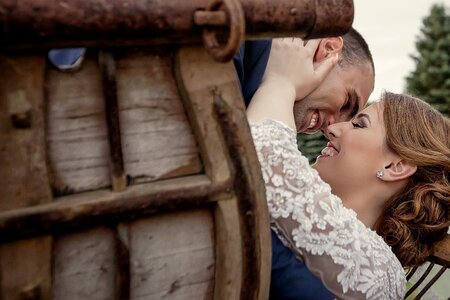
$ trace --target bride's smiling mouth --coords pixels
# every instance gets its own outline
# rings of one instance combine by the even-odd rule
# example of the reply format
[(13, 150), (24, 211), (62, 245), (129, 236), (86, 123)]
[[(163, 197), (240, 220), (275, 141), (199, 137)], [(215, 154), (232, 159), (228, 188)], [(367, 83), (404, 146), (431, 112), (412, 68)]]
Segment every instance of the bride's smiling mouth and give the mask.
[(330, 142), (328, 142), (326, 147), (321, 151), (321, 155), (318, 156), (318, 158), (324, 158), (333, 157), (339, 154), (339, 150)]

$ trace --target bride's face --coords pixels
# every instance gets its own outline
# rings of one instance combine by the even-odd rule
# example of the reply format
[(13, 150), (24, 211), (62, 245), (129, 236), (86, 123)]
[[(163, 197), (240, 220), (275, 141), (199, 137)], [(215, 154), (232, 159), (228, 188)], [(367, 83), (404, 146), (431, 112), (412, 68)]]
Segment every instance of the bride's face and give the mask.
[(383, 106), (381, 101), (371, 105), (359, 113), (351, 120), (347, 122), (336, 123), (329, 126), (325, 132), (330, 141), (313, 166), (319, 173), (322, 179), (330, 185), (334, 194), (344, 199), (350, 190), (354, 189), (363, 189), (373, 183), (376, 179), (376, 172), (384, 168), (383, 159), (388, 151), (385, 141), (385, 129), (383, 119)]

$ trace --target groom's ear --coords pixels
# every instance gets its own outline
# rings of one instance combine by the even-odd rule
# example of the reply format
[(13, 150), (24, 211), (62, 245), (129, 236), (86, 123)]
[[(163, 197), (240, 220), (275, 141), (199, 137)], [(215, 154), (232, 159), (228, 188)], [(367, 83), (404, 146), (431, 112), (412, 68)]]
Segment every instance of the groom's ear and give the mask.
[(341, 54), (342, 52), (343, 45), (343, 41), (342, 37), (328, 37), (320, 40), (318, 47), (314, 56), (314, 62), (320, 62), (332, 55), (337, 54), (335, 53)]

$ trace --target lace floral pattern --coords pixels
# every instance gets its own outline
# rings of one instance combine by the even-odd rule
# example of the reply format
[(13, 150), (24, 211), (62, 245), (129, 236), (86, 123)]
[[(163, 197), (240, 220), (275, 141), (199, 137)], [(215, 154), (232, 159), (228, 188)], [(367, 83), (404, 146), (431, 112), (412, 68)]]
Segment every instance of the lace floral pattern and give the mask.
[(298, 258), (305, 262), (309, 269), (319, 277), (327, 288), (339, 299), (403, 299), (406, 285), (405, 273), (399, 261), (383, 239), (357, 219), (355, 212), (344, 207), (340, 199), (331, 193), (331, 187), (321, 180), (316, 170), (310, 167), (307, 159), (298, 151), (295, 132), (285, 125), (273, 120), (265, 120), (261, 122), (251, 124), (252, 133), (266, 188), (266, 193), (272, 226), (286, 246), (290, 247)]

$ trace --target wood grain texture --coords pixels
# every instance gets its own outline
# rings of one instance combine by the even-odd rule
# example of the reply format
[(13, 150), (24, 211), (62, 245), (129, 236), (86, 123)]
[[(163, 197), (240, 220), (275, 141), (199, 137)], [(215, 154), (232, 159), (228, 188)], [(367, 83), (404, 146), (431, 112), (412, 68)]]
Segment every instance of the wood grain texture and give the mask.
[(53, 275), (52, 298), (56, 300), (77, 300), (81, 299), (98, 300), (104, 300), (115, 299), (116, 288), (115, 285), (116, 267), (115, 238), (113, 229), (103, 227), (99, 227), (55, 237), (53, 252)]
[[(43, 78), (44, 74), (44, 57), (0, 57), (0, 69), (2, 73), (0, 84), (0, 176), (0, 211), (16, 208), (31, 206), (51, 201), (51, 194), (49, 188), (47, 172), (43, 108), (44, 102)], [(22, 128), (14, 126), (12, 119), (21, 115), (28, 115), (30, 122), (29, 127)]]
[(173, 75), (171, 51), (164, 52), (160, 51), (139, 50), (139, 51), (116, 53), (117, 90), (121, 127), (122, 146), (126, 173), (133, 183), (152, 181), (158, 179), (199, 173), (202, 168), (195, 139), (187, 119)]
[(245, 283), (245, 289), (241, 289), (240, 299), (266, 299), (269, 291), (271, 256), (271, 243), (268, 211), (265, 192), (265, 188), (257, 156), (248, 126), (245, 114), (240, 110), (235, 110), (230, 102), (218, 95), (215, 100), (215, 106), (222, 132), (226, 139), (227, 146), (235, 174), (233, 184), (233, 189), (238, 201), (238, 206), (241, 236), (243, 247), (243, 286)]
[[(24, 240), (3, 244), (0, 247), (0, 299), (28, 299), (50, 299), (51, 290), (51, 253), (52, 237), (41, 237), (32, 239)], [(39, 298), (32, 298), (35, 296)]]
[[(31, 57), (0, 56), (0, 69), (2, 73), (0, 85), (0, 211), (18, 209), (52, 201), (51, 192), (47, 174), (44, 123), (44, 98), (43, 83), (45, 62), (44, 57), (37, 56)], [(52, 239), (48, 237), (42, 237), (28, 240), (9, 243), (0, 245), (0, 299), (14, 299), (32, 297), (39, 297), (47, 300), (50, 296), (50, 256)]]
[(214, 260), (214, 233), (212, 213), (205, 209), (163, 215), (141, 220), (131, 223), (129, 227), (130, 233), (131, 299), (212, 299), (213, 292), (215, 267)]
[(242, 261), (242, 248), (241, 231), (239, 225), (239, 218), (237, 212), (238, 211), (237, 198), (233, 197), (230, 201), (222, 201), (218, 202), (215, 208), (215, 231), (216, 271), (215, 276), (214, 299), (239, 299), (241, 290), (246, 288), (245, 283), (241, 281), (243, 276)]
[(110, 152), (110, 170), (112, 186), (112, 190), (116, 192), (125, 191), (127, 184), (126, 176), (125, 178), (122, 150), (119, 116), (117, 98), (116, 69), (114, 55), (109, 51), (99, 50), (98, 57), (99, 68), (100, 68), (102, 75), (102, 82), (105, 107), (106, 121), (108, 129), (108, 137)]
[[(175, 71), (179, 89), (193, 129), (198, 140), (202, 161), (205, 166), (205, 172), (210, 177), (213, 182), (228, 180), (232, 175), (230, 168), (230, 162), (221, 132), (214, 111), (214, 96), (217, 89), (225, 90), (237, 88), (237, 92), (240, 93), (239, 88), (236, 84), (235, 71), (229, 68), (229, 64), (225, 65), (216, 63), (210, 58), (201, 54), (190, 48), (183, 48), (177, 53)], [(206, 58), (206, 62), (201, 61)]]
[[(205, 171), (212, 181), (218, 182), (233, 178), (226, 146), (217, 121), (214, 110), (214, 93), (219, 89), (234, 88), (235, 80), (229, 72), (234, 76), (234, 71), (222, 64), (216, 64), (210, 58), (199, 55), (197, 51), (189, 49), (183, 49), (177, 54), (176, 76), (183, 100), (185, 106), (199, 144), (202, 160), (205, 166)], [(239, 299), (242, 283), (242, 233), (240, 229), (238, 207), (236, 201), (240, 201), (235, 197), (229, 198), (229, 195), (216, 195), (215, 200), (228, 199), (227, 201), (218, 201), (214, 211), (215, 221), (215, 231), (216, 243), (215, 247), (216, 257), (216, 265), (214, 295), (214, 299)], [(204, 58), (207, 62), (201, 62)]]
[[(41, 225), (50, 232), (61, 232), (57, 229), (71, 230), (76, 227), (133, 220), (150, 213), (165, 213), (125, 224), (121, 247), (117, 247), (117, 231), (111, 228), (98, 228), (57, 236), (54, 246), (53, 274), (54, 278), (52, 294), (55, 299), (111, 299), (128, 296), (133, 299), (238, 299), (248, 294), (247, 299), (264, 299), (268, 294), (268, 277), (270, 266), (270, 239), (264, 240), (265, 216), (260, 206), (241, 192), (236, 184), (243, 178), (248, 189), (249, 182), (255, 184), (248, 191), (257, 196), (261, 186), (253, 169), (258, 166), (253, 149), (240, 93), (232, 64), (217, 64), (200, 48), (186, 48), (178, 54), (175, 69), (177, 80), (173, 78), (172, 55), (148, 50), (133, 53), (125, 51), (115, 53), (118, 103), (125, 171), (131, 184), (147, 182), (127, 187), (124, 192), (116, 193), (109, 190), (110, 182), (109, 158), (104, 107), (98, 66), (95, 59), (88, 57), (79, 73), (69, 74), (51, 70), (46, 74), (49, 81), (47, 92), (49, 100), (48, 111), (48, 130), (49, 160), (52, 167), (53, 188), (57, 195), (76, 194), (63, 196), (53, 203), (0, 214), (5, 226), (13, 219), (20, 228), (22, 223), (31, 228)], [(235, 161), (230, 156), (230, 146), (215, 109), (218, 97), (224, 101), (226, 108), (232, 111), (232, 125), (241, 144), (247, 173), (240, 170), (237, 179)], [(260, 228), (252, 224), (256, 238), (247, 239), (243, 234), (243, 216), (261, 217)], [(249, 288), (245, 281), (252, 270), (256, 270), (252, 278), (260, 280)], [(118, 264), (119, 249), (130, 264)], [(165, 211), (176, 209), (192, 209), (184, 212), (170, 213)], [(248, 254), (253, 246), (257, 255), (249, 258)], [(240, 204), (250, 199), (251, 209)], [(242, 267), (252, 262), (256, 268)], [(207, 175), (184, 176), (203, 172)], [(89, 87), (82, 90), (79, 81)], [(131, 279), (127, 283), (127, 267)], [(230, 191), (231, 182), (236, 192)], [(101, 188), (103, 190), (80, 193)], [(26, 223), (18, 222), (25, 217)]]
[(75, 73), (64, 73), (54, 69), (48, 71), (46, 82), (48, 102), (47, 107), (47, 138), (49, 153), (49, 158), (52, 174), (52, 185), (56, 195), (62, 195), (103, 188), (111, 185), (111, 181), (109, 169), (109, 149), (107, 137), (107, 130), (103, 96), (101, 82), (101, 75), (95, 58), (88, 57), (83, 63), (83, 67)]
[(8, 211), (0, 214), (0, 242), (8, 241), (38, 235), (63, 232), (69, 230), (97, 225), (107, 222), (114, 222), (133, 219), (150, 214), (161, 213), (169, 211), (193, 208), (207, 205), (216, 200), (214, 196), (220, 194), (229, 195), (230, 182), (211, 184), (210, 180), (204, 175), (193, 175), (184, 177), (175, 178), (131, 186), (126, 191), (119, 193), (106, 189), (60, 197), (58, 201), (38, 206)]
[[(203, 137), (199, 142), (206, 172), (214, 181), (231, 175), (234, 183), (234, 193), (236, 197), (237, 209), (227, 204), (223, 206), (221, 202), (217, 202), (217, 216), (222, 216), (223, 220), (240, 220), (232, 225), (221, 222), (216, 222), (216, 234), (219, 240), (230, 234), (238, 234), (241, 244), (230, 245), (225, 251), (217, 250), (217, 266), (224, 269), (216, 271), (216, 299), (225, 299), (239, 290), (241, 299), (267, 299), (269, 291), (270, 275), (271, 245), (268, 212), (263, 181), (246, 116), (242, 96), (232, 63), (224, 64), (214, 63), (203, 48), (186, 47), (179, 50), (177, 57), (176, 74), (187, 110), (197, 136)], [(240, 261), (229, 262), (228, 252), (235, 251), (240, 248), (241, 253), (233, 258), (241, 256)], [(241, 273), (241, 283), (234, 277), (230, 284), (229, 277)]]
[[(149, 50), (129, 51), (115, 51), (117, 96), (124, 168), (130, 184), (140, 183), (190, 174), (200, 173), (202, 169), (195, 140), (187, 120), (172, 73), (172, 54), (159, 55)], [(88, 55), (79, 71), (72, 73), (65, 73), (55, 70), (50, 70), (47, 77), (48, 111), (48, 131), (49, 157), (52, 173), (54, 191), (58, 195), (62, 195), (103, 188), (111, 185), (109, 162), (110, 151), (108, 141), (104, 99), (101, 76), (96, 57)]]

